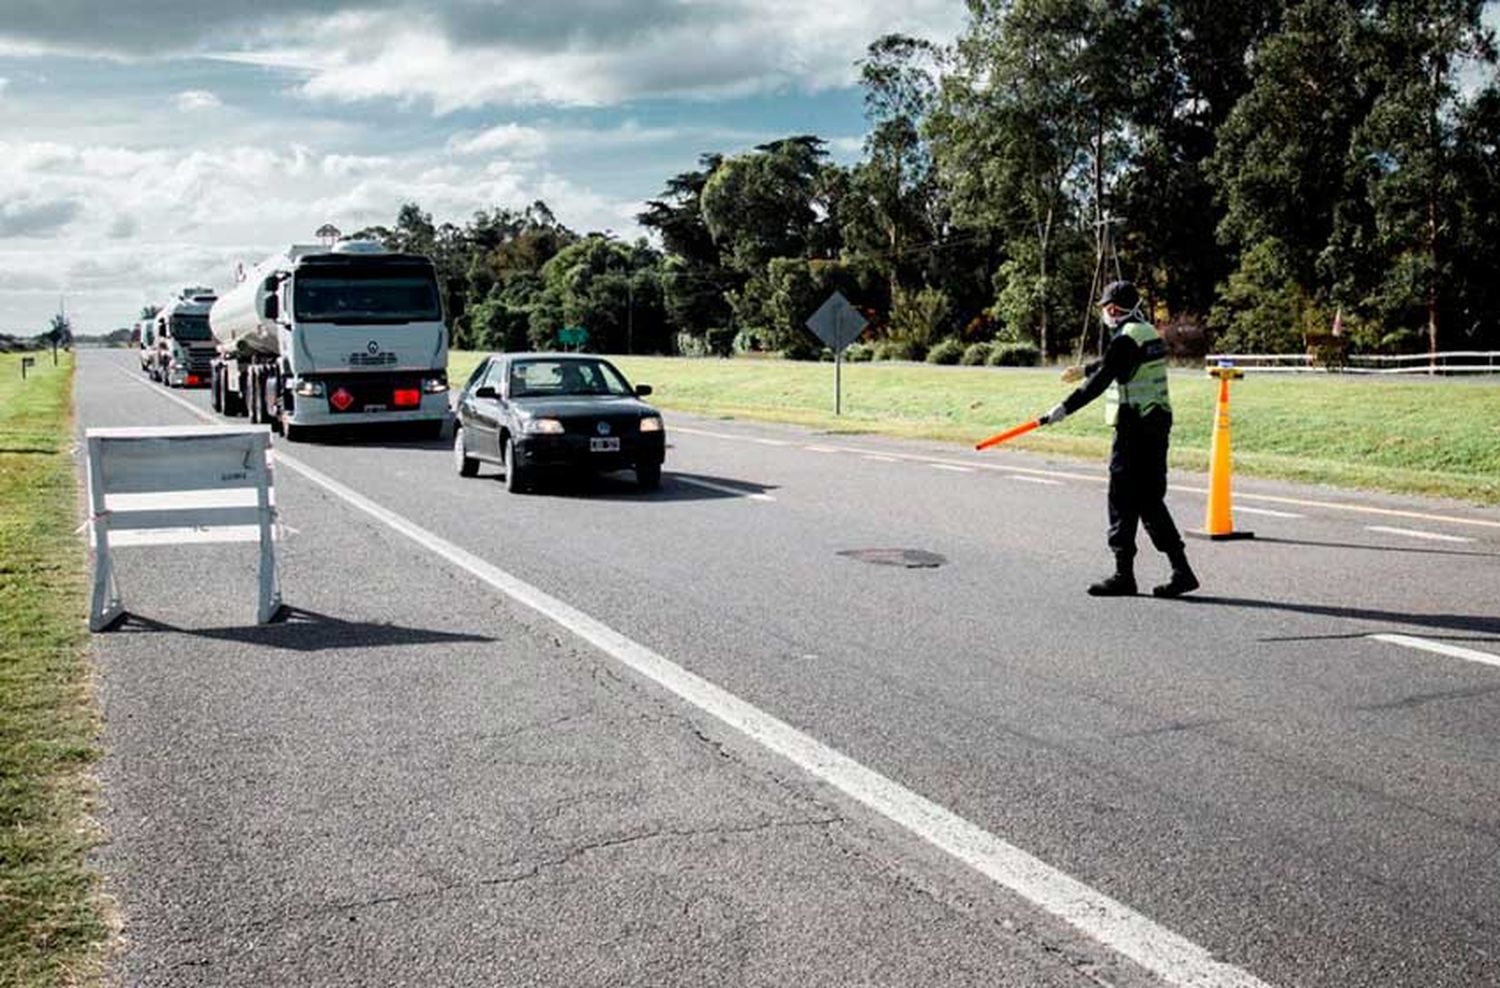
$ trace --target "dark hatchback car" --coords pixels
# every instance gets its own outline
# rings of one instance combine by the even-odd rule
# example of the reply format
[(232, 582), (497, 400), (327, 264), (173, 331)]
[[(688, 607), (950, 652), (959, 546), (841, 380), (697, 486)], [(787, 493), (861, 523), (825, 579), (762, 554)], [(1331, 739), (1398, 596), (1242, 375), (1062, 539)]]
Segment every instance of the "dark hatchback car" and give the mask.
[(576, 471), (604, 472), (633, 468), (640, 487), (650, 489), (659, 486), (665, 451), (665, 435), (659, 411), (639, 399), (652, 391), (649, 386), (632, 387), (622, 373), (604, 358), (583, 354), (539, 353), (491, 354), (481, 362), (457, 397), (454, 460), (460, 476), (475, 476), (482, 461), (502, 466), (508, 491), (528, 489), (544, 473)]

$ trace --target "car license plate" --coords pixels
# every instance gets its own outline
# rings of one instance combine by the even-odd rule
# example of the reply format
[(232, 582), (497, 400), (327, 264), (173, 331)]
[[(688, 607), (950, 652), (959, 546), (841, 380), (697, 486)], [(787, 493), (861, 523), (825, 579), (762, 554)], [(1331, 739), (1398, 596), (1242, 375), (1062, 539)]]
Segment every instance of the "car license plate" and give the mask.
[(590, 450), (593, 452), (618, 452), (620, 448), (620, 441), (619, 437), (591, 437), (590, 442)]

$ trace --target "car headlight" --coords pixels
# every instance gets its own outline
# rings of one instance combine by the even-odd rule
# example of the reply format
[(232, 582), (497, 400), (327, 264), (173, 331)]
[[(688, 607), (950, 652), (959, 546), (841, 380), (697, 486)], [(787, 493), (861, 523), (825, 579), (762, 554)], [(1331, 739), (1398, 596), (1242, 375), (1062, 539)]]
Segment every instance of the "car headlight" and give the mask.
[(325, 391), (322, 381), (311, 381), (305, 380), (298, 383), (295, 392), (296, 395), (302, 397), (320, 397), (324, 395)]
[(644, 433), (649, 432), (660, 432), (663, 427), (661, 418), (654, 416), (648, 416), (642, 418), (640, 422), (640, 431)]
[(523, 431), (532, 434), (562, 434), (565, 430), (563, 425), (559, 420), (550, 418), (535, 418), (526, 420), (523, 424)]

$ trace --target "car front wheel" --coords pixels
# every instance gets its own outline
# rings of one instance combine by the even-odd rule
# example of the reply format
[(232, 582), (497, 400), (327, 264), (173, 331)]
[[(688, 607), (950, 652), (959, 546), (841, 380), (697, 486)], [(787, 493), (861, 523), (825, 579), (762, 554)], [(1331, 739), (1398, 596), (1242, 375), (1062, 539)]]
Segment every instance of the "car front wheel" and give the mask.
[(654, 490), (660, 487), (663, 466), (659, 463), (638, 463), (635, 469), (637, 483), (640, 488), (646, 490)]
[(514, 440), (507, 436), (504, 443), (503, 452), (505, 475), (505, 485), (508, 492), (518, 493), (527, 489), (529, 482), (528, 472), (517, 462)]
[(458, 474), (462, 477), (472, 477), (477, 475), (479, 464), (477, 460), (469, 456), (466, 451), (465, 432), (462, 428), (455, 428), (453, 449), (455, 466)]

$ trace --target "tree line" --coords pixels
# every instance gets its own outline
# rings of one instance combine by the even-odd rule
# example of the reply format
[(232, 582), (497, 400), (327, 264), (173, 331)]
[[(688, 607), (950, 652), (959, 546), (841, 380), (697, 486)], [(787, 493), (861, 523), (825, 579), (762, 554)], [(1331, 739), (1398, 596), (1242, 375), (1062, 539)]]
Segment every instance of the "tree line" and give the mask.
[(1125, 276), (1139, 284), (1151, 315), (1180, 349), (1297, 352), (1339, 330), (1343, 346), (1367, 353), (1500, 347), (1500, 101), (1493, 39), (1482, 23), (1483, 0), (968, 0), (968, 26), (947, 46), (892, 34), (873, 41), (858, 65), (869, 127), (861, 159), (849, 167), (834, 163), (816, 135), (792, 135), (738, 154), (704, 153), (695, 169), (670, 177), (637, 220), (655, 236), (632, 243), (569, 230), (540, 202), (522, 210), (483, 210), (462, 226), (437, 223), (415, 203), (405, 204), (392, 224), (360, 232), (435, 258), (457, 347), (508, 349), (554, 347), (564, 326), (585, 326), (591, 350), (702, 354), (758, 349), (814, 358), (821, 349), (802, 321), (836, 288), (871, 318), (864, 355), (915, 358), (977, 344), (1053, 357), (1102, 345), (1093, 299), (1104, 282)]

